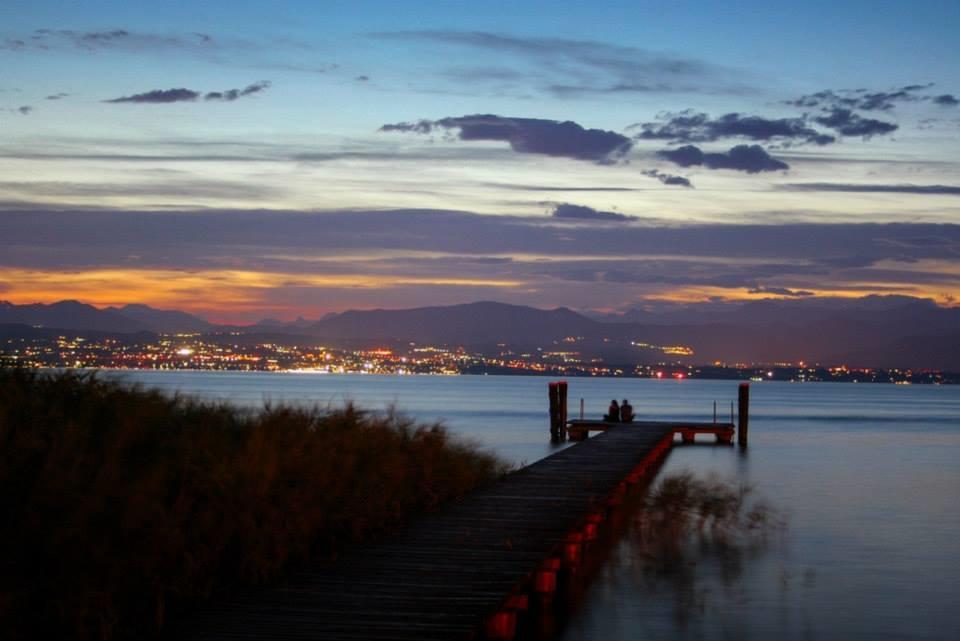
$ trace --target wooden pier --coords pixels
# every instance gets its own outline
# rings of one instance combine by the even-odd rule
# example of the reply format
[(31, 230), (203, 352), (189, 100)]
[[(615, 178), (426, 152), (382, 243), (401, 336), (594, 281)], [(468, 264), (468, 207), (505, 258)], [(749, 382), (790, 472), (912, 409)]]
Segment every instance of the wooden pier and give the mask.
[[(530, 609), (543, 614), (558, 588), (558, 578), (575, 576), (590, 545), (615, 517), (631, 486), (650, 481), (679, 433), (684, 443), (693, 443), (697, 434), (712, 434), (718, 443), (733, 443), (734, 423), (717, 423), (714, 405), (714, 423), (640, 421), (621, 423), (582, 419), (567, 421), (565, 381), (549, 385), (551, 436), (582, 441), (526, 467), (440, 511), (420, 518), (391, 541), (358, 549), (334, 563), (320, 563), (294, 573), (281, 585), (251, 590), (219, 600), (195, 616), (171, 626), (166, 637), (181, 639), (322, 639), (403, 641), (440, 639), (508, 641), (515, 636), (519, 618)], [(740, 387), (740, 445), (746, 446), (747, 385)]]
[(575, 571), (582, 554), (631, 485), (650, 478), (672, 445), (674, 430), (671, 424), (639, 424), (610, 430), (532, 464), (434, 514), (425, 516), (392, 541), (356, 551), (351, 557), (299, 571), (280, 586), (250, 591), (219, 603), (170, 630), (169, 638), (210, 639), (377, 639), (397, 641), (409, 639), (511, 639), (520, 613), (535, 603), (549, 601), (557, 586), (558, 573)]

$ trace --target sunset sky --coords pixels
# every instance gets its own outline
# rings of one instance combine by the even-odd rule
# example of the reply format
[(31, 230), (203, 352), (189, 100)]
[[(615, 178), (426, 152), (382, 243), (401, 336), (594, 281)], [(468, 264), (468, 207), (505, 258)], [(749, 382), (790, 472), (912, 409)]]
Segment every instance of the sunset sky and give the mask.
[(960, 304), (960, 5), (956, 2), (689, 3), (525, 1), (473, 3), (409, 2), (34, 2), (0, 6), (0, 299), (21, 303), (76, 299), (100, 306), (137, 302), (189, 310), (223, 322), (313, 316), (348, 308), (401, 307), (485, 300), (618, 311), (644, 303), (905, 293)]

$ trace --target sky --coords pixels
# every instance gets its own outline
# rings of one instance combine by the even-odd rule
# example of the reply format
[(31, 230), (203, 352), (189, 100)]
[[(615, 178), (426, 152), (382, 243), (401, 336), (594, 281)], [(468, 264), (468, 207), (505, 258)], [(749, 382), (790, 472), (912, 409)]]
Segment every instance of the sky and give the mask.
[(960, 12), (952, 2), (505, 2), (468, 3), (440, 2), (39, 2), (0, 5), (0, 299), (23, 303), (76, 299), (100, 306), (140, 303), (192, 311), (218, 321), (311, 317), (351, 308), (394, 308), (488, 300), (599, 311), (764, 298), (838, 298), (893, 294), (930, 298), (945, 306), (960, 303)]

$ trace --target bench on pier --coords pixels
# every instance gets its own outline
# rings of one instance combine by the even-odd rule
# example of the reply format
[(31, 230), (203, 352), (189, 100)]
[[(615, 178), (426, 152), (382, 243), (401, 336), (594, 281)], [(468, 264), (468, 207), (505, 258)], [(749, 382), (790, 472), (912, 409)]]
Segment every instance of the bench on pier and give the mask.
[(654, 427), (659, 428), (667, 427), (672, 430), (674, 435), (680, 433), (683, 443), (693, 443), (697, 434), (713, 434), (719, 443), (732, 444), (735, 428), (733, 423), (681, 422), (657, 421), (635, 421), (626, 423), (587, 419), (575, 419), (567, 422), (566, 428), (568, 438), (575, 441), (584, 440), (588, 437), (589, 432), (604, 432), (610, 429), (641, 429)]

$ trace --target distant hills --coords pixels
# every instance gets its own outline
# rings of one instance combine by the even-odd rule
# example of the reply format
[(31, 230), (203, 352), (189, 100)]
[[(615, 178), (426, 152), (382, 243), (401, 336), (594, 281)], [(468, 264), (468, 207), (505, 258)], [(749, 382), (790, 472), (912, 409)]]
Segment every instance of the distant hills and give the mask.
[(543, 310), (530, 307), (491, 302), (477, 302), (468, 304), (398, 310), (347, 311), (302, 328), (303, 333), (331, 339), (390, 339), (478, 346), (494, 346), (501, 342), (516, 345), (530, 345), (562, 339), (568, 336), (588, 336), (603, 332), (603, 324), (566, 308)]
[(202, 333), (214, 330), (214, 325), (201, 318), (185, 312), (172, 310), (160, 310), (141, 304), (129, 304), (119, 308), (108, 307), (105, 311), (111, 311), (139, 323), (149, 331), (173, 333)]
[(217, 325), (182, 311), (155, 309), (142, 304), (100, 309), (77, 301), (24, 305), (0, 302), (0, 324), (125, 334), (141, 332), (204, 333), (235, 331), (343, 344), (410, 342), (466, 347), (488, 352), (501, 350), (501, 344), (515, 350), (569, 350), (617, 364), (682, 359), (657, 348), (674, 345), (691, 346), (695, 354), (685, 359), (694, 363), (804, 361), (857, 366), (930, 368), (960, 371), (960, 308), (941, 307), (928, 300), (901, 296), (869, 296), (858, 299), (767, 300), (740, 304), (697, 304), (672, 309), (630, 310), (622, 314), (589, 317), (566, 308), (549, 310), (492, 302), (396, 310), (347, 311), (315, 321), (266, 321), (243, 327)]
[(17, 305), (0, 300), (0, 324), (18, 324), (51, 328), (121, 333), (154, 332), (174, 333), (181, 332), (207, 332), (215, 328), (212, 324), (196, 316), (180, 311), (158, 310), (145, 305), (133, 304), (117, 307), (98, 308), (72, 299), (50, 304), (37, 304)]

